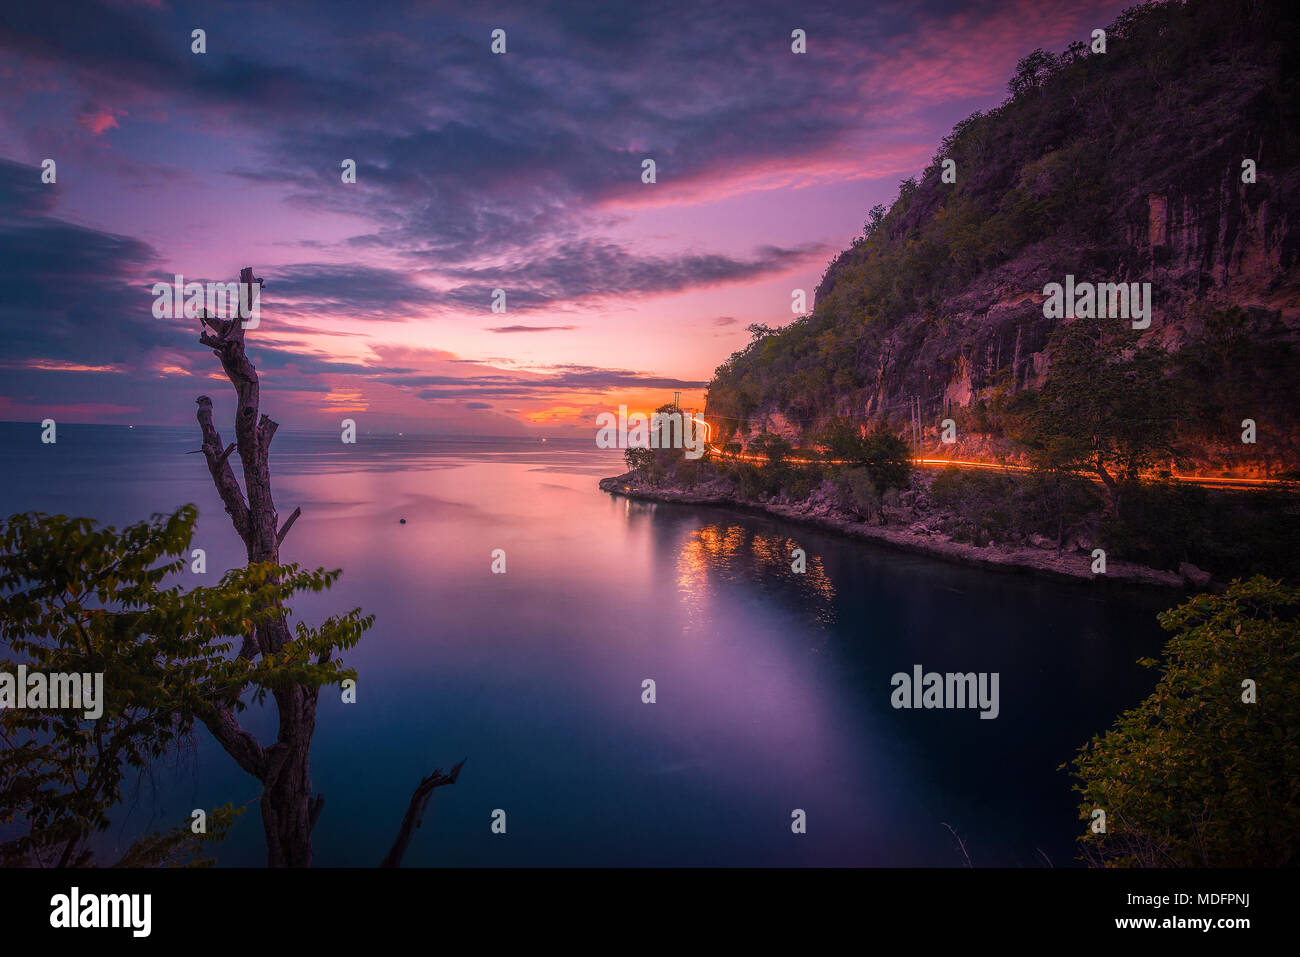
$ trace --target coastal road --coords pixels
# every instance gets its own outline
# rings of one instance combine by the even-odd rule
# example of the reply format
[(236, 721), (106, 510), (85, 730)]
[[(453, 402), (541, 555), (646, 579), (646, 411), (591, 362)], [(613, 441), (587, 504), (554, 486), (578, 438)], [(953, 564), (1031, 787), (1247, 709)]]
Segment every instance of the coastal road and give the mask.
[[(1169, 480), (1207, 488), (1238, 489), (1254, 489), (1272, 487), (1289, 488), (1300, 484), (1289, 480), (1279, 479), (1192, 475), (1170, 475)], [(954, 467), (965, 470), (988, 470), (1006, 472), (1031, 472), (1031, 468), (1025, 466), (969, 460), (926, 458), (912, 459), (917, 467), (934, 468)], [(719, 446), (709, 445), (709, 450), (719, 458), (763, 464), (767, 459), (756, 455), (725, 453)], [(814, 460), (797, 458), (785, 460), (793, 464), (813, 464)], [(844, 465), (849, 463), (843, 460), (819, 460), (824, 464)], [(1099, 478), (1087, 476), (1094, 481), (1100, 482)]]

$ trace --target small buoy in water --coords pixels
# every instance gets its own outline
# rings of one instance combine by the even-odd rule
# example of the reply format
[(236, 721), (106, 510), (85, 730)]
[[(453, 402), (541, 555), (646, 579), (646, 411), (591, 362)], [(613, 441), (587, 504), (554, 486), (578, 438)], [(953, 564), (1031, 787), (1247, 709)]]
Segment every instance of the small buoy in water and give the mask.
[(406, 520), (405, 518), (402, 518), (398, 521), (400, 521), (400, 524), (406, 524)]

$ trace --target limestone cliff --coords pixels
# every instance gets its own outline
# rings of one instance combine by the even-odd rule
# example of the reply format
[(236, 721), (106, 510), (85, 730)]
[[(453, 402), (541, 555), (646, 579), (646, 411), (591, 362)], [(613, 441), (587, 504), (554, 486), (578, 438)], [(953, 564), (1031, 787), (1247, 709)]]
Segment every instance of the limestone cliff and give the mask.
[[(1079, 42), (1059, 55), (1036, 51), (1022, 60), (1004, 105), (958, 123), (920, 179), (905, 181), (891, 209), (873, 211), (863, 235), (829, 265), (816, 291), (813, 312), (775, 334), (763, 336), (719, 367), (711, 384), (706, 413), (725, 440), (773, 430), (804, 446), (833, 417), (885, 421), (906, 435), (916, 413), (926, 446), (937, 449), (938, 422), (951, 416), (959, 425), (960, 448), (946, 453), (1017, 458), (1000, 416), (1010, 396), (1038, 388), (1051, 373), (1050, 336), (1065, 321), (1044, 316), (1044, 287), (1072, 275), (1079, 282), (1149, 283), (1154, 305), (1143, 338), (1167, 349), (1190, 408), (1176, 441), (1183, 469), (1208, 467), (1271, 475), (1300, 465), (1295, 393), (1300, 335), (1300, 235), (1297, 231), (1300, 143), (1296, 92), (1283, 78), (1284, 63), (1300, 36), (1281, 4), (1195, 1), (1136, 7), (1107, 28), (1105, 53)], [(1242, 446), (1240, 421), (1256, 419), (1261, 437), (1255, 446)]]

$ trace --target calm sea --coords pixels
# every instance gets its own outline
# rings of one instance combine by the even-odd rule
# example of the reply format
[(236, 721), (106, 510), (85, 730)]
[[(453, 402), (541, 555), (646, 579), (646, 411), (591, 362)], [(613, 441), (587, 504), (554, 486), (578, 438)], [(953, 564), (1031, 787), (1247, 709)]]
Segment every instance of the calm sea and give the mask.
[[(342, 704), (335, 688), (322, 693), (312, 759), (313, 782), (327, 802), (314, 836), (317, 865), (374, 866), (390, 845), (414, 786), (430, 770), (469, 758), (458, 784), (438, 791), (405, 860), (409, 865), (964, 865), (948, 823), (962, 836), (975, 866), (1069, 866), (1081, 828), (1063, 761), (1153, 688), (1155, 676), (1134, 661), (1159, 649), (1163, 636), (1153, 617), (1170, 599), (976, 570), (846, 540), (748, 513), (629, 502), (598, 491), (597, 478), (623, 471), (620, 456), (585, 443), (362, 436), (347, 447), (336, 436), (280, 432), (271, 461), (280, 515), (304, 509), (283, 547), (282, 560), (344, 570), (333, 591), (300, 599), (295, 612), (309, 622), (358, 605), (377, 616), (376, 626), (345, 659), (360, 672), (357, 704)], [(1, 510), (63, 512), (121, 525), (192, 501), (201, 511), (195, 546), (206, 549), (209, 585), (243, 554), (209, 480), (194, 430), (60, 426), (57, 445), (41, 445), (37, 425), (2, 424)], [(198, 747), (141, 776), (104, 842), (105, 859), (143, 832), (186, 821), (192, 809), (254, 801), (218, 852), (221, 865), (261, 865), (265, 856), (254, 783), (200, 730)], [(894, 710), (890, 676), (919, 664), (927, 671), (999, 673), (1000, 715), (983, 721), (976, 710)], [(249, 711), (245, 723), (265, 739), (273, 737), (272, 714)], [(790, 571), (795, 546), (807, 552), (807, 573)], [(507, 574), (491, 574), (493, 549), (505, 550)], [(790, 831), (795, 809), (806, 812), (806, 835)], [(641, 702), (646, 678), (656, 682), (656, 704)], [(506, 812), (506, 834), (490, 831), (496, 809)]]

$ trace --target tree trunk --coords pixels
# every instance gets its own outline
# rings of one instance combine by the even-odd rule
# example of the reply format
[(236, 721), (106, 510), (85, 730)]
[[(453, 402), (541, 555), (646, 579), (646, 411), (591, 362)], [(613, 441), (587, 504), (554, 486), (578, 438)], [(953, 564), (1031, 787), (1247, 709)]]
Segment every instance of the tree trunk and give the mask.
[[(201, 333), (200, 342), (212, 348), (237, 394), (236, 443), (243, 472), (245, 490), (241, 491), (229, 461), (232, 448), (222, 449), (222, 440), (213, 423), (211, 400), (206, 395), (198, 397), (198, 417), (208, 466), (228, 514), (245, 545), (248, 563), (279, 563), (279, 546), (298, 512), (280, 529), (272, 493), (269, 466), (269, 446), (279, 425), (259, 412), (260, 384), (257, 372), (245, 353), (242, 314), (227, 320), (208, 316), (204, 313), (201, 322), (213, 331)], [(309, 761), (318, 693), (295, 683), (272, 689), (280, 718), (276, 744), (264, 749), (254, 743), (259, 758), (249, 770), (264, 783), (260, 804), (268, 850), (268, 866), (308, 867), (312, 862), (311, 832), (324, 800), (312, 800)], [(240, 656), (275, 654), (294, 639), (283, 615), (279, 615), (247, 636)], [(242, 269), (239, 281), (247, 287), (261, 283), (250, 268)], [(220, 734), (218, 740), (231, 750)], [(231, 715), (229, 724), (238, 729)]]
[(1119, 485), (1106, 468), (1101, 456), (1097, 454), (1094, 464), (1094, 468), (1106, 488), (1109, 495), (1112, 513), (1118, 516), (1119, 502)]
[(1063, 550), (1064, 522), (1065, 502), (1064, 479), (1060, 472), (1054, 473), (1055, 495), (1057, 503), (1058, 527), (1056, 544), (1058, 557), (1062, 554)]
[(299, 685), (274, 694), (282, 717), (287, 712), (298, 715), (294, 721), (281, 720), (280, 741), (269, 750), (274, 752), (283, 745), (283, 750), (273, 758), (260, 803), (268, 850), (268, 865), (275, 867), (309, 867), (312, 862), (312, 830), (324, 798), (311, 799), (311, 783), (309, 775), (310, 744), (314, 728), (316, 693)]
[[(208, 396), (197, 397), (197, 417), (203, 438), (202, 449), (215, 485), (235, 529), (245, 544), (248, 563), (280, 563), (279, 547), (301, 512), (297, 508), (281, 526), (272, 496), (268, 449), (279, 425), (259, 412), (260, 384), (256, 369), (245, 354), (242, 315), (227, 320), (204, 315), (200, 323), (213, 331), (202, 331), (199, 342), (213, 349), (237, 394), (236, 443), (225, 448), (213, 422), (212, 402)], [(276, 743), (264, 748), (238, 724), (232, 704), (243, 688), (231, 690), (232, 697), (213, 702), (215, 714), (203, 719), (210, 732), (238, 764), (264, 784), (260, 803), (270, 867), (309, 867), (312, 863), (312, 832), (325, 802), (321, 795), (312, 796), (309, 763), (319, 690), (294, 682), (287, 682), (270, 689), (277, 706), (279, 725)], [(419, 784), (384, 866), (398, 866), (435, 787), (455, 783), (464, 760), (444, 776), (439, 769)], [(295, 639), (282, 612), (246, 635), (239, 656), (246, 658), (277, 653)], [(228, 459), (237, 448), (245, 483), (242, 490)], [(240, 271), (240, 282), (249, 286), (262, 283), (248, 266)], [(327, 661), (329, 653), (324, 651), (318, 661)]]

